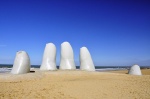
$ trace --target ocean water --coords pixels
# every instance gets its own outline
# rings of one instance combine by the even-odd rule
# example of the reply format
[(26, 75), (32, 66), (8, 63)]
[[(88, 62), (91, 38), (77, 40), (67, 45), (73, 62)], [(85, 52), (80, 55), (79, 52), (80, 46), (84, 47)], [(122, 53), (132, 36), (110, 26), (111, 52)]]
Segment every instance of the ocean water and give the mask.
[[(98, 72), (103, 71), (116, 70), (127, 70), (132, 66), (95, 66), (96, 71), (100, 71)], [(0, 73), (10, 72), (12, 69), (13, 65), (11, 64), (0, 64)], [(31, 65), (31, 68), (40, 68), (40, 65)], [(141, 69), (146, 68), (150, 68), (150, 66), (141, 66)], [(79, 67), (81, 66), (76, 66), (77, 69), (81, 68)], [(59, 69), (59, 66), (56, 67)]]

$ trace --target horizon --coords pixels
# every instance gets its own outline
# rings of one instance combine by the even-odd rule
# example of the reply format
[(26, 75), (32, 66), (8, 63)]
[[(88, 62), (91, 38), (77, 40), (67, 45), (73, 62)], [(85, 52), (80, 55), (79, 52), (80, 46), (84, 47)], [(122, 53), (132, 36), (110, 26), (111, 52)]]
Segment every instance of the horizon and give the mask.
[[(129, 66), (125, 65), (124, 66), (122, 65), (118, 66), (120, 65), (117, 66), (113, 65), (112, 66), (104, 65), (98, 65), (100, 66), (96, 65), (94, 66), (97, 67), (130, 67), (134, 65), (137, 65), (135, 64), (134, 64), (130, 66), (128, 65)], [(0, 64), (0, 66), (8, 66), (9, 65), (13, 66), (13, 64)], [(41, 64), (37, 65), (39, 64), (35, 64), (31, 65), (33, 64), (29, 65), (32, 67), (33, 66), (41, 66)], [(150, 65), (142, 65), (139, 67), (150, 67)], [(80, 67), (80, 65), (76, 65), (76, 67)], [(59, 67), (59, 65), (56, 66)]]
[(56, 62), (59, 67), (60, 60), (60, 46), (62, 42), (68, 41), (71, 45), (73, 49), (74, 53), (74, 58), (76, 66), (79, 66), (79, 54), (80, 48), (84, 46), (87, 47), (92, 57), (95, 66), (132, 66), (133, 64), (137, 64), (140, 66), (150, 66), (150, 6), (150, 2), (147, 0), (99, 0), (101, 1), (93, 0), (63, 0), (65, 1), (58, 0), (54, 1), (44, 0), (1, 0), (0, 3), (0, 34), (1, 38), (0, 43), (0, 64), (13, 64), (15, 58), (16, 52), (22, 50), (26, 51), (29, 55), (30, 59), (32, 65), (36, 64), (41, 65), (44, 49), (46, 44), (51, 42), (55, 44), (57, 52), (56, 58)]

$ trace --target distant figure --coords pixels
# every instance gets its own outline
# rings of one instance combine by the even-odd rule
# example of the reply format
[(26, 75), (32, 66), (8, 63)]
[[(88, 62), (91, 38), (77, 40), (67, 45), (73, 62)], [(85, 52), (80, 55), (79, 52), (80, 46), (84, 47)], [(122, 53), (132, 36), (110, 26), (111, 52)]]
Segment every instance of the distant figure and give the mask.
[(60, 65), (59, 69), (64, 70), (68, 69), (73, 70), (71, 69), (76, 69), (76, 68), (74, 60), (74, 55), (73, 50), (70, 44), (68, 43), (70, 42), (63, 42), (61, 45), (61, 54)]
[(16, 55), (13, 66), (11, 73), (14, 74), (22, 74), (30, 72), (30, 60), (28, 54), (24, 51), (18, 51), (16, 54)]
[(128, 74), (135, 75), (142, 75), (140, 68), (138, 65), (134, 65), (129, 69)]
[(44, 51), (42, 63), (40, 69), (41, 70), (57, 70), (56, 63), (56, 48), (54, 44), (52, 43), (48, 43), (48, 45), (47, 43)]
[(80, 69), (83, 70), (91, 71), (95, 71), (95, 67), (93, 61), (92, 62), (92, 58), (90, 54), (90, 53), (86, 47), (82, 47), (81, 49), (80, 47)]

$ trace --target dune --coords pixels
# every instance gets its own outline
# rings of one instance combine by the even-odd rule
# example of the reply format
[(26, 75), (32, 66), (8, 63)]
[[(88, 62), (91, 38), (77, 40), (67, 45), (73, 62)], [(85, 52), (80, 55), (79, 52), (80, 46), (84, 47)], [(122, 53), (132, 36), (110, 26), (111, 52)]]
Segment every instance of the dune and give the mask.
[(69, 70), (47, 71), (41, 71), (37, 70), (33, 73), (14, 75), (7, 73), (0, 74), (0, 99), (17, 99), (15, 98), (22, 99), (101, 99), (106, 99), (104, 98), (111, 99), (150, 99), (150, 70), (146, 69), (148, 70), (142, 70), (142, 74), (144, 74), (140, 76), (134, 75), (129, 75), (124, 72), (114, 71), (117, 73), (111, 72), (90, 72), (77, 70), (73, 70), (69, 71)]

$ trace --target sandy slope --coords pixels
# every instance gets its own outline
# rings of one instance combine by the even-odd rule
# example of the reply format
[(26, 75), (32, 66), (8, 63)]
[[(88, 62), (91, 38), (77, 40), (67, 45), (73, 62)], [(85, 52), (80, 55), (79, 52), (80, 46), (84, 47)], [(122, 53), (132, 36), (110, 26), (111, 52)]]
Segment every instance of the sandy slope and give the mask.
[[(38, 99), (36, 98), (43, 99), (101, 99), (99, 98), (104, 99), (106, 98), (111, 99), (150, 99), (150, 75), (136, 76), (129, 75), (121, 73), (117, 73), (97, 72), (73, 71), (64, 71), (42, 72), (36, 71), (35, 73), (31, 73), (19, 75), (1, 74), (0, 77), (0, 99), (12, 99), (10, 98), (17, 99), (21, 99), (19, 98), (28, 99)], [(147, 72), (150, 72), (150, 70), (147, 70)]]
[[(116, 73), (120, 73), (127, 74), (128, 72), (128, 70), (120, 70), (116, 71), (110, 71), (108, 72)], [(150, 69), (143, 69), (141, 70), (143, 75), (150, 75)], [(106, 72), (107, 72), (107, 71), (106, 70)]]

